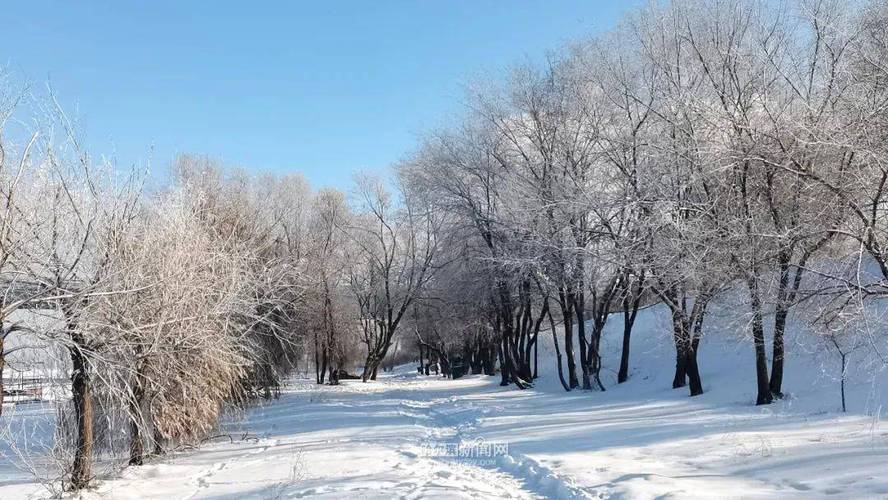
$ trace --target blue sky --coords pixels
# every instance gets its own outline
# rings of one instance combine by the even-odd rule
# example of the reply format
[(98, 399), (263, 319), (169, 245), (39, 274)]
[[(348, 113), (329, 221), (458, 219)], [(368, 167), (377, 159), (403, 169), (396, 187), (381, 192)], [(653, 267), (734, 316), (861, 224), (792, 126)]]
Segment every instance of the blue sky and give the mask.
[(410, 151), (420, 134), (459, 113), (463, 84), (481, 75), (498, 76), (508, 64), (529, 60), (537, 63), (568, 40), (612, 27), (636, 1), (578, 0), (537, 1), (505, 0), (234, 2), (161, 1), (141, 2), (31, 0), (6, 4), (3, 9), (4, 25), (0, 33), (0, 59), (20, 78), (39, 84), (49, 80), (65, 106), (75, 109), (93, 154), (114, 155), (120, 165), (151, 160), (152, 170), (162, 176), (176, 152), (206, 153), (254, 171), (303, 172), (314, 186), (348, 187), (353, 171), (383, 170)]

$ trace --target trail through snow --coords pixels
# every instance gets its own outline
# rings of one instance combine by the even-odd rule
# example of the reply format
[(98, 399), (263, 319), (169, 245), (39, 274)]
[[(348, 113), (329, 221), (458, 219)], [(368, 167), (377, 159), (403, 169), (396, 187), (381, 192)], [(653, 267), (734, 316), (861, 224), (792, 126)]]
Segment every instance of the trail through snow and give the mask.
[[(883, 371), (852, 373), (848, 381), (849, 413), (839, 413), (834, 360), (825, 352), (794, 347), (785, 378), (788, 398), (757, 408), (748, 340), (717, 332), (703, 339), (701, 363), (705, 393), (690, 399), (686, 389), (671, 389), (673, 353), (663, 312), (651, 307), (640, 314), (629, 382), (617, 385), (613, 379), (619, 356), (620, 337), (610, 332), (604, 339), (606, 392), (561, 390), (550, 345), (540, 348), (540, 377), (529, 391), (498, 386), (499, 377), (469, 376), (455, 381), (417, 375), (414, 366), (403, 366), (373, 382), (347, 381), (339, 386), (316, 386), (311, 380), (293, 379), (280, 399), (249, 409), (241, 419), (227, 418), (224, 432), (232, 437), (209, 443), (196, 450), (172, 454), (139, 467), (126, 468), (119, 477), (103, 478), (95, 490), (83, 494), (86, 499), (189, 499), (376, 498), (617, 498), (634, 499), (791, 498), (888, 498), (888, 431), (879, 421), (888, 390)], [(46, 493), (0, 459), (0, 500), (39, 498)], [(496, 457), (482, 461), (428, 453), (431, 446), (501, 444)], [(615, 320), (607, 330), (619, 332), (621, 324)]]
[[(888, 495), (886, 434), (864, 417), (774, 415), (775, 409), (761, 411), (744, 404), (726, 407), (674, 392), (658, 399), (607, 393), (566, 394), (539, 390), (520, 391), (497, 386), (495, 377), (472, 376), (455, 381), (421, 377), (404, 370), (371, 383), (349, 381), (338, 387), (318, 387), (307, 380), (297, 380), (281, 399), (250, 410), (243, 419), (227, 426), (235, 442), (221, 441), (140, 467), (129, 468), (118, 478), (106, 480), (84, 498), (142, 499), (415, 498), (849, 498), (876, 498)], [(488, 462), (478, 463), (453, 457), (427, 456), (429, 443), (474, 443), (480, 438), (489, 443), (506, 443), (509, 451)], [(27, 498), (31, 488), (0, 487), (0, 498)]]

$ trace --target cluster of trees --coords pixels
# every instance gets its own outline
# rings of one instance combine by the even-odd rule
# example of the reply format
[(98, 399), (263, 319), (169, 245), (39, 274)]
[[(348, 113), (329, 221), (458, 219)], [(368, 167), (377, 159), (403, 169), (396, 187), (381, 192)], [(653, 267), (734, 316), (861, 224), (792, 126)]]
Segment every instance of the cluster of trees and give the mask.
[[(823, 0), (789, 2), (675, 1), (636, 10), (610, 33), (576, 43), (551, 56), (546, 67), (514, 67), (504, 85), (471, 92), (463, 121), (429, 135), (399, 171), (406, 183), (429, 193), (434, 209), (444, 212), (460, 246), (447, 274), (463, 293), (486, 301), (448, 319), (461, 343), (473, 345), (473, 324), (486, 324), (499, 358), (503, 383), (526, 387), (533, 378), (530, 354), (542, 326), (561, 324), (562, 339), (554, 338), (563, 388), (605, 389), (601, 379), (601, 335), (610, 314), (624, 316), (623, 347), (617, 382), (627, 380), (630, 364), (630, 338), (639, 307), (661, 302), (671, 313), (676, 359), (673, 387), (688, 387), (692, 396), (703, 392), (697, 356), (708, 306), (721, 296), (742, 291), (745, 325), (754, 355), (758, 405), (782, 396), (787, 323), (793, 308), (804, 307), (811, 331), (829, 337), (843, 353), (839, 337), (859, 329), (866, 302), (883, 297), (888, 271), (885, 266), (886, 108), (888, 101), (888, 7), (883, 1), (860, 4)], [(774, 331), (769, 347), (765, 331)]]
[[(679, 0), (634, 11), (617, 29), (554, 54), (545, 67), (514, 67), (504, 85), (470, 91), (461, 122), (430, 134), (396, 170), (396, 194), (380, 179), (359, 176), (349, 196), (336, 190), (313, 191), (300, 176), (251, 177), (204, 157), (183, 155), (174, 162), (168, 185), (149, 191), (138, 171), (128, 174), (85, 153), (74, 126), (51, 97), (27, 102), (29, 93), (7, 81), (0, 103), (0, 275), (5, 291), (0, 309), (0, 374), (4, 365), (3, 339), (32, 326), (14, 321), (17, 309), (38, 309), (55, 320), (38, 336), (64, 349), (70, 361), (70, 400), (56, 445), (66, 452), (63, 479), (70, 489), (90, 484), (95, 450), (124, 451), (130, 465), (177, 445), (198, 442), (215, 432), (223, 407), (277, 394), (282, 378), (299, 368), (313, 369), (317, 383), (335, 383), (357, 369), (365, 382), (406, 352), (418, 355), (426, 373), (433, 360), (447, 372), (457, 364), (526, 389), (536, 377), (540, 332), (551, 332), (563, 389), (603, 390), (601, 339), (609, 317), (621, 314), (624, 327), (618, 383), (629, 378), (631, 334), (639, 308), (661, 302), (671, 313), (675, 358), (674, 386), (703, 393), (697, 356), (708, 306), (726, 292), (743, 292), (759, 405), (782, 396), (786, 325), (794, 307), (813, 307), (811, 329), (831, 338), (845, 360), (840, 335), (856, 327), (865, 303), (888, 292), (888, 227), (884, 202), (888, 169), (888, 8), (883, 1), (852, 7), (838, 1), (767, 2)], [(764, 323), (773, 321), (770, 353)]]
[[(107, 161), (97, 161), (84, 150), (77, 129), (51, 95), (38, 98), (30, 90), (9, 85), (0, 106), (3, 130), (0, 136), (0, 174), (3, 210), (0, 226), (0, 273), (4, 292), (0, 312), (0, 381), (7, 361), (20, 348), (45, 350), (44, 360), (59, 353), (65, 359), (47, 364), (65, 367), (66, 382), (51, 453), (61, 471), (48, 484), (74, 490), (88, 486), (96, 476), (94, 462), (101, 457), (104, 464), (141, 465), (146, 457), (199, 443), (216, 433), (225, 407), (239, 408), (254, 398), (276, 398), (282, 378), (314, 361), (318, 383), (335, 383), (363, 355), (363, 379), (371, 379), (393, 345), (396, 329), (419, 291), (431, 277), (439, 221), (417, 201), (396, 206), (382, 182), (367, 177), (356, 184), (354, 209), (349, 207), (343, 194), (332, 190), (312, 191), (300, 175), (251, 177), (205, 156), (181, 155), (174, 162), (166, 185), (149, 190), (142, 171), (125, 172)], [(36, 366), (16, 366), (34, 377)]]

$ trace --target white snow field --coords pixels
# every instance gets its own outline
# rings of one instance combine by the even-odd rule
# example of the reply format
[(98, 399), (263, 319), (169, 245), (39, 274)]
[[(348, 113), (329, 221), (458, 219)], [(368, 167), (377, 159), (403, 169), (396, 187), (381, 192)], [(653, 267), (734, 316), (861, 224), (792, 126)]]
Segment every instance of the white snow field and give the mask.
[[(766, 407), (754, 407), (754, 361), (751, 342), (714, 330), (699, 348), (705, 395), (689, 398), (685, 389), (671, 389), (673, 355), (663, 311), (655, 307), (642, 312), (633, 340), (631, 380), (616, 386), (613, 368), (617, 365), (621, 325), (617, 314), (605, 335), (606, 392), (563, 391), (556, 377), (551, 351), (551, 334), (546, 331), (540, 355), (541, 377), (529, 391), (498, 386), (499, 377), (469, 376), (455, 381), (417, 375), (414, 366), (403, 366), (373, 382), (347, 381), (337, 387), (317, 386), (309, 380), (294, 380), (279, 400), (249, 410), (242, 420), (225, 424), (234, 442), (221, 438), (197, 450), (177, 453), (102, 482), (82, 498), (146, 499), (351, 498), (888, 498), (888, 430), (880, 423), (884, 373), (861, 371), (848, 374), (848, 414), (841, 413), (836, 359), (823, 350), (803, 351), (791, 336), (785, 387), (790, 397)], [(46, 493), (21, 475), (0, 480), (0, 499), (38, 498)], [(459, 450), (492, 452), (493, 457), (465, 458), (446, 444), (463, 444)], [(0, 465), (0, 476), (12, 469)]]

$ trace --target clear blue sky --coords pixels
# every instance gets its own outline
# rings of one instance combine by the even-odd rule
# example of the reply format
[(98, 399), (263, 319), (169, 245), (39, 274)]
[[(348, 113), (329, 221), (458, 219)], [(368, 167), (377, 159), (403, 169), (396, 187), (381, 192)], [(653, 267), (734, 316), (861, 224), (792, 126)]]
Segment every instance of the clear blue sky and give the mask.
[(303, 171), (314, 186), (347, 186), (355, 170), (383, 170), (412, 149), (419, 134), (458, 113), (463, 85), (477, 74), (496, 74), (509, 64), (528, 60), (537, 62), (568, 40), (614, 26), (635, 1), (593, 0), (312, 1), (270, 2), (151, 1), (141, 2), (33, 0), (7, 3), (3, 8), (4, 27), (0, 32), (0, 63), (5, 63), (20, 77), (39, 84), (49, 80), (65, 105), (76, 109), (93, 153), (114, 154), (121, 165), (146, 161), (153, 146), (152, 171), (164, 172), (176, 152), (207, 153), (256, 171)]

